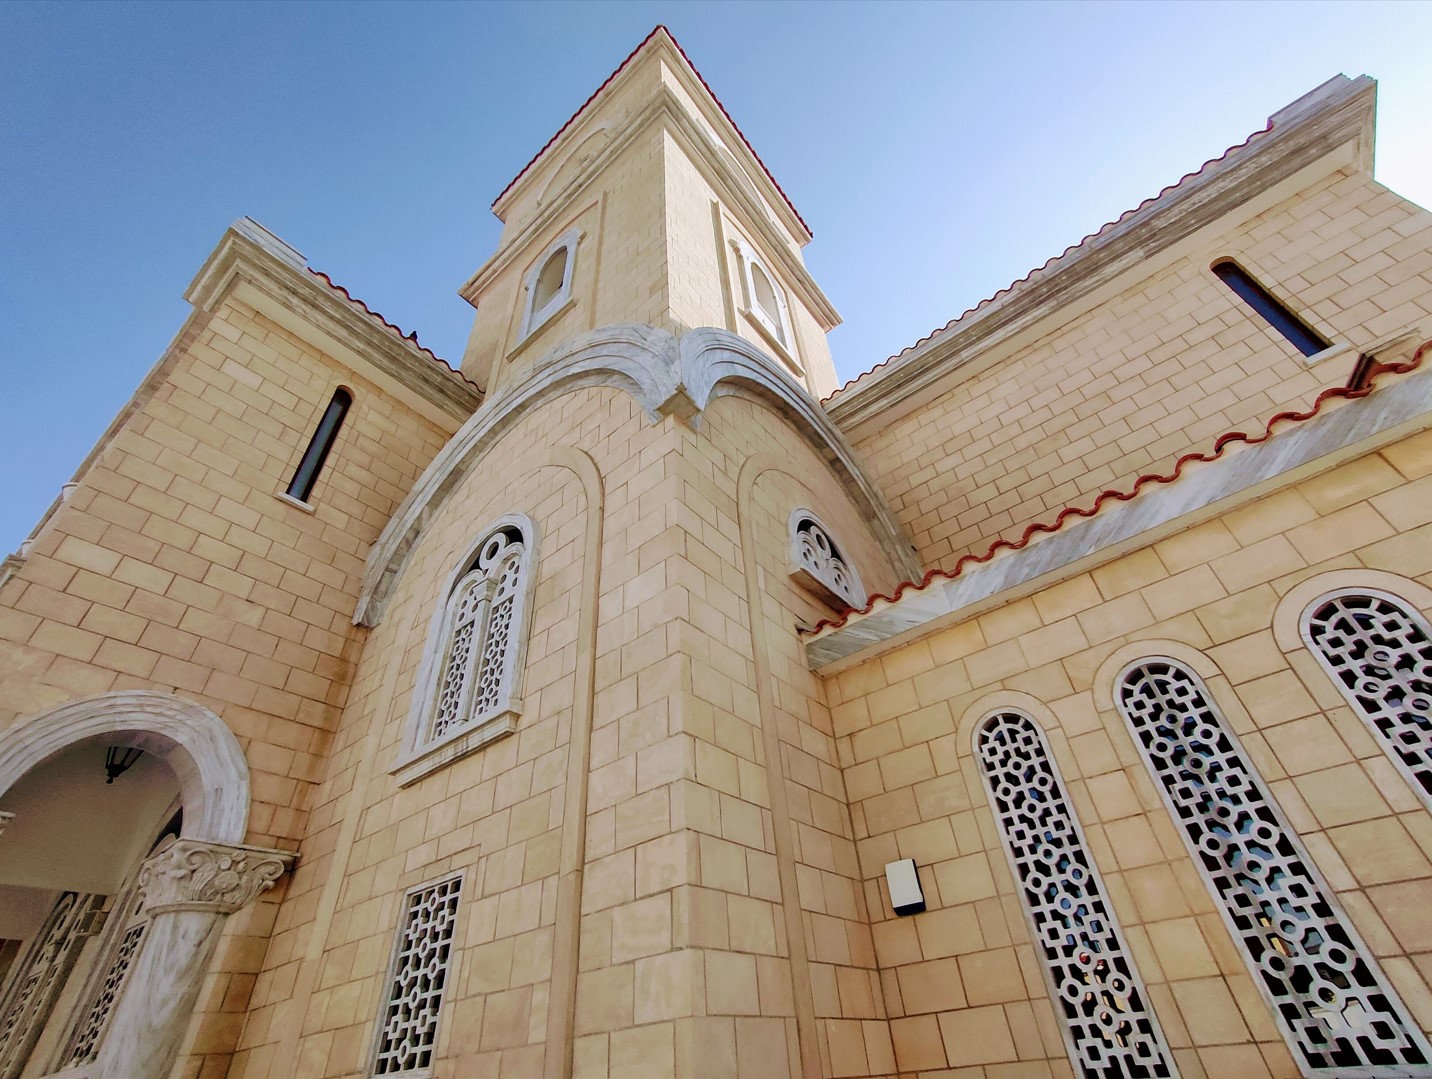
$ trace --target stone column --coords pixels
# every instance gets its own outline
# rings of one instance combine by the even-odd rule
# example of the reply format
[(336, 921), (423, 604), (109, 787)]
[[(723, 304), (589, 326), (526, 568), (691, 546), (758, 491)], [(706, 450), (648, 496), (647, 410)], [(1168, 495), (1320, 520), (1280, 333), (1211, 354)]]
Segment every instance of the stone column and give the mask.
[(296, 856), (291, 852), (180, 838), (154, 853), (140, 869), (139, 885), (150, 920), (145, 938), (117, 1004), (95, 1064), (87, 1070), (92, 1079), (161, 1079), (169, 1074), (226, 918), (250, 903), (289, 867)]

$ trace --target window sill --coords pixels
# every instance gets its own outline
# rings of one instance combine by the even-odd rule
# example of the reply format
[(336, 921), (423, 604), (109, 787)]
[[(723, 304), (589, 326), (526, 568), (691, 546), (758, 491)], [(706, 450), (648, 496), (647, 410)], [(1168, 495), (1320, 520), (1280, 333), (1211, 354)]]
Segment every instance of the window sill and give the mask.
[(789, 577), (795, 584), (820, 601), (838, 611), (853, 610), (863, 606), (864, 601), (857, 602), (852, 598), (841, 595), (804, 566), (798, 566), (790, 571)]
[(406, 787), (432, 773), (514, 732), (522, 705), (519, 700), (508, 701), (506, 708), (474, 723), (469, 724), (435, 742), (427, 744), (405, 753), (389, 770), (400, 787)]
[(313, 504), (299, 500), (290, 495), (285, 492), (278, 492), (273, 496), (283, 502), (308, 514), (316, 514), (316, 508)]
[(742, 308), (741, 313), (756, 330), (778, 358), (787, 366), (794, 375), (803, 377), (804, 371), (789, 348), (781, 342), (768, 326), (765, 320), (749, 308)]
[(557, 320), (575, 306), (578, 298), (570, 294), (566, 299), (543, 316), (530, 327), (520, 341), (507, 353), (506, 358), (510, 360), (526, 350), (530, 343), (541, 335), (543, 329)]
[(1339, 357), (1356, 354), (1356, 350), (1353, 345), (1346, 343), (1337, 343), (1309, 356), (1304, 357), (1305, 364), (1310, 367)]

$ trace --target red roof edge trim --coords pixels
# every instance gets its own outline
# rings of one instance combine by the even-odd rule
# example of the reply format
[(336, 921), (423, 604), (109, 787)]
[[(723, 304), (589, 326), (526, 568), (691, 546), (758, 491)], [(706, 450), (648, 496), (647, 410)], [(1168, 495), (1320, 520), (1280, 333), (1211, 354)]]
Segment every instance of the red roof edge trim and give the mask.
[(1385, 374), (1406, 374), (1418, 369), (1432, 345), (1429, 339), (1417, 349), (1412, 359), (1405, 363), (1372, 363), (1362, 388), (1340, 386), (1322, 390), (1308, 411), (1281, 411), (1267, 420), (1261, 433), (1250, 435), (1240, 431), (1225, 433), (1214, 441), (1211, 453), (1191, 452), (1179, 458), (1170, 472), (1163, 474), (1142, 474), (1126, 492), (1107, 488), (1086, 508), (1067, 506), (1051, 522), (1030, 524), (1018, 540), (997, 539), (983, 554), (966, 554), (957, 561), (954, 570), (931, 569), (921, 580), (901, 583), (890, 595), (880, 594), (870, 597), (863, 608), (847, 610), (835, 618), (822, 620), (802, 633), (813, 636), (825, 629), (839, 629), (853, 617), (870, 613), (878, 602), (896, 603), (906, 592), (923, 590), (936, 580), (952, 580), (960, 576), (968, 567), (988, 562), (1001, 552), (1022, 550), (1038, 535), (1058, 532), (1072, 519), (1093, 517), (1105, 506), (1113, 502), (1126, 502), (1137, 496), (1146, 486), (1170, 484), (1178, 480), (1188, 466), (1213, 462), (1223, 457), (1230, 447), (1257, 445), (1273, 437), (1275, 426), (1305, 422), (1316, 416), (1331, 402), (1358, 400), (1373, 393), (1378, 380)]
[(480, 390), (478, 386), (462, 375), (461, 371), (423, 345), (419, 341), (416, 331), (406, 332), (378, 312), (369, 307), (364, 301), (354, 296), (344, 287), (336, 283), (325, 272), (309, 267), (308, 272), (323, 281), (328, 287), (342, 295), (347, 301), (359, 308), (367, 315), (403, 340), (411, 344), (433, 360), (464, 381)]
[(757, 162), (809, 236), (814, 234), (784, 190), (694, 64), (684, 49), (665, 25), (658, 24), (521, 169), (492, 202), (493, 209), (550, 148), (582, 115), (586, 110), (627, 67), (652, 39), (660, 33), (664, 33), (685, 61)]
[(1270, 121), (1266, 126), (1181, 178), (1086, 236), (1015, 281), (972, 306), (943, 326), (934, 329), (911, 345), (854, 377), (821, 400), (822, 405), (828, 403), (835, 397), (854, 387), (869, 375), (901, 359), (936, 336), (954, 327), (965, 318), (989, 305), (1047, 270), (1054, 264), (1204, 172), (1273, 130), (1274, 124)]

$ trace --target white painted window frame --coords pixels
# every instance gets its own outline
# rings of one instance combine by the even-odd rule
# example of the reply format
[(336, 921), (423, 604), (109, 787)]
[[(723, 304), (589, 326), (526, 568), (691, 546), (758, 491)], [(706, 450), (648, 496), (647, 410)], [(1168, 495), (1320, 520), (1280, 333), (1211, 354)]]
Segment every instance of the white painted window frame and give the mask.
[[(575, 266), (577, 248), (584, 235), (580, 227), (574, 226), (548, 245), (534, 261), (524, 277), (524, 311), (519, 338), (524, 341), (564, 309), (572, 300), (571, 290)], [(553, 255), (563, 249), (567, 250), (562, 282), (557, 292), (539, 308), (534, 309), (538, 277)]]
[[(748, 243), (739, 237), (732, 237), (730, 242), (740, 261), (743, 293), (742, 314), (752, 322), (781, 358), (798, 371), (800, 371), (785, 291), (778, 278)], [(773, 321), (757, 300), (753, 267), (758, 267), (770, 283), (778, 306), (778, 321)]]
[[(389, 960), (381, 987), (381, 994), (365, 1076), (376, 1077), (383, 1034), (383, 1020), (391, 1001), (393, 981), (397, 972), (409, 901), (415, 894), (444, 885), (456, 879), (458, 912), (449, 944), (449, 953), (444, 969), (444, 984), (438, 998), (438, 1011), (431, 1050), (435, 1062), (441, 1042), (442, 1030), (442, 1011), (460, 974), (458, 959), (461, 942), (462, 906), (466, 885), (465, 868), (424, 881), (405, 890), (399, 903), (398, 920), (394, 928)], [(437, 1069), (432, 1065), (399, 1072), (384, 1073), (383, 1079), (429, 1079)]]
[[(537, 560), (537, 530), (531, 519), (522, 514), (510, 514), (497, 519), (479, 533), (480, 538), (470, 545), (445, 582), (441, 602), (432, 617), (399, 757), (389, 770), (403, 787), (514, 732), (523, 709), (521, 694)], [(459, 596), (473, 572), (481, 550), (497, 533), (513, 528), (522, 534), (524, 549), (521, 573), (496, 704), (478, 714), (467, 716), (439, 737), (431, 735), (439, 703), (440, 684), (453, 644)], [(470, 707), (474, 689), (481, 677), (481, 653), (491, 607), (487, 607), (480, 616), (475, 647), (478, 651), (472, 674), (464, 686), (460, 713)]]
[[(867, 599), (867, 594), (857, 570), (842, 545), (837, 542), (831, 529), (810, 508), (798, 507), (790, 514), (788, 525), (791, 566), (790, 576), (799, 585), (822, 601), (840, 609), (864, 607)], [(833, 559), (837, 561), (849, 579), (849, 587), (843, 587), (829, 565), (822, 565), (806, 556), (799, 526), (808, 521), (822, 533), (831, 549)]]
[(1381, 600), (1395, 607), (1420, 629), (1427, 638), (1432, 639), (1432, 624), (1419, 608), (1407, 600), (1385, 589), (1373, 587), (1359, 587), (1354, 585), (1330, 590), (1320, 595), (1306, 606), (1299, 617), (1298, 628), (1303, 645), (1315, 658), (1330, 680), (1365, 726), (1379, 747), (1407, 782), (1414, 793), (1428, 810), (1432, 812), (1432, 797), (1371, 716), (1365, 710), (1357, 697), (1342, 680), (1333, 664), (1313, 640), (1311, 628), (1312, 617), (1317, 610), (1330, 601), (1344, 597), (1361, 597)]

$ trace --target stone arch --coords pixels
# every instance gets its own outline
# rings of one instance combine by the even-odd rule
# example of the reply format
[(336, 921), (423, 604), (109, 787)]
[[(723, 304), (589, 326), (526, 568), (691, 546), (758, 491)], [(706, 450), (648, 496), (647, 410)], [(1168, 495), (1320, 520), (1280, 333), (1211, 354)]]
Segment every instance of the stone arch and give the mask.
[(247, 831), (250, 803), (249, 772), (241, 745), (222, 719), (205, 707), (164, 692), (138, 690), (113, 692), (59, 705), (23, 720), (0, 732), (0, 796), (32, 769), (72, 745), (106, 736), (125, 735), (125, 742), (163, 759), (177, 776), (185, 810), (182, 837), (228, 844), (242, 844)]

